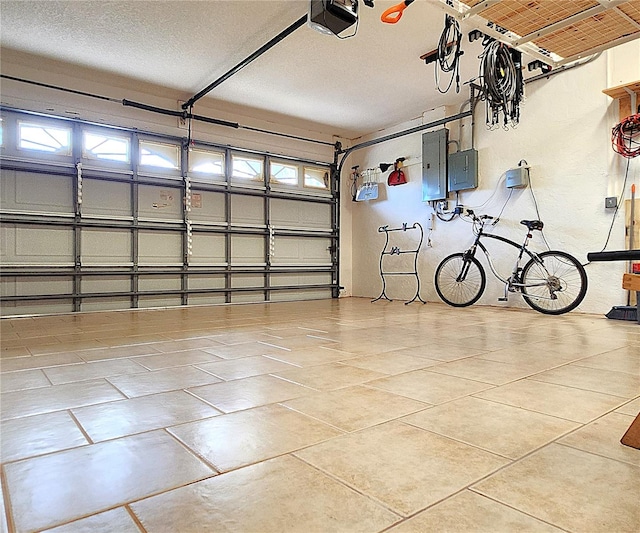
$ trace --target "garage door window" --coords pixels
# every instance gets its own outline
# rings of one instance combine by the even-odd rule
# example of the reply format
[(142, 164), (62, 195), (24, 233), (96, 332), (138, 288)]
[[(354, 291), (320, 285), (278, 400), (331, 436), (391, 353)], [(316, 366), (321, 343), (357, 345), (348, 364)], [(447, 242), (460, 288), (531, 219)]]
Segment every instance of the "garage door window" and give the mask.
[(175, 145), (140, 140), (140, 164), (147, 166), (168, 169), (172, 169), (176, 170), (180, 168), (179, 163), (180, 153), (179, 146)]
[(298, 186), (298, 167), (294, 165), (289, 165), (275, 162), (271, 162), (270, 167), (270, 181), (278, 184), (294, 186)]
[(114, 161), (130, 163), (130, 140), (126, 138), (84, 131), (83, 134), (83, 157), (89, 159)]
[(33, 123), (18, 121), (18, 146), (20, 149), (33, 150), (61, 155), (71, 155), (71, 129), (41, 125)]
[(263, 161), (260, 159), (254, 159), (243, 156), (235, 155), (232, 156), (232, 177), (252, 181), (263, 181), (264, 177), (263, 168)]
[(196, 179), (200, 180), (209, 178), (218, 179), (224, 178), (225, 170), (225, 160), (224, 153), (207, 151), (205, 150), (194, 149), (189, 152), (189, 173)]
[(316, 189), (323, 189), (327, 190), (329, 187), (329, 174), (327, 169), (304, 167), (304, 186)]

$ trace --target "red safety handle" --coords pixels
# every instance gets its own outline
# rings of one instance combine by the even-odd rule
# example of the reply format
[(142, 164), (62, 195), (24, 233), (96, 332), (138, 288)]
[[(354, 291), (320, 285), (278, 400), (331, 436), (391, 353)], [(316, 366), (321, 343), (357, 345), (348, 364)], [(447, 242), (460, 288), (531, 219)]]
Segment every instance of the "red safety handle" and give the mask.
[(398, 22), (401, 19), (403, 12), (414, 0), (406, 0), (396, 5), (391, 7), (382, 13), (381, 20), (383, 23), (394, 24)]

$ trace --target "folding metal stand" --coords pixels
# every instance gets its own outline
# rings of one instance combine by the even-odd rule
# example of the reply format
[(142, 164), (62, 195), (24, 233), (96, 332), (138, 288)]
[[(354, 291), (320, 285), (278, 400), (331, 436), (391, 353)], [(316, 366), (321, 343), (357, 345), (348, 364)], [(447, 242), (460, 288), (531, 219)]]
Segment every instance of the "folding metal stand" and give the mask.
[[(406, 275), (415, 276), (417, 285), (416, 292), (413, 298), (405, 303), (406, 305), (418, 300), (424, 304), (426, 303), (420, 296), (420, 281), (417, 268), (418, 262), (418, 257), (423, 241), (423, 227), (416, 221), (411, 227), (407, 223), (403, 223), (402, 227), (389, 229), (388, 226), (379, 227), (377, 232), (384, 232), (386, 239), (385, 244), (380, 256), (379, 269), (382, 282), (382, 291), (380, 295), (372, 301), (372, 303), (384, 298), (385, 300), (392, 301), (386, 294), (386, 276), (401, 276)], [(412, 250), (401, 250), (399, 247), (393, 246), (389, 249), (389, 233), (400, 231), (406, 232), (411, 230), (419, 230), (420, 239), (416, 248)], [(396, 255), (399, 256), (405, 254), (414, 254), (414, 266), (413, 271), (403, 272), (385, 272), (383, 268), (383, 260), (386, 255), (392, 256)]]

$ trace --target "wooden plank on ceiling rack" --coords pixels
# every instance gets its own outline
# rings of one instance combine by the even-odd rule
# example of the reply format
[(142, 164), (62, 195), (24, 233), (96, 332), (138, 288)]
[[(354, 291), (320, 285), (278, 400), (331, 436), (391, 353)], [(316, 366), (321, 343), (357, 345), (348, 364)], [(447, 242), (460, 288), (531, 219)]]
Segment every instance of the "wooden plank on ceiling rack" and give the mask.
[(633, 0), (626, 3), (616, 6), (616, 10), (625, 13), (623, 14), (631, 19), (636, 23), (640, 25), (640, 0)]
[[(600, 4), (594, 6), (552, 23), (539, 29), (523, 33), (521, 38), (516, 41), (517, 45), (532, 41), (561, 30), (572, 24), (573, 24), (602, 12), (605, 10)], [(526, 30), (530, 30), (534, 28), (532, 25), (530, 28), (526, 28)]]
[(557, 62), (557, 66), (562, 66), (601, 52), (640, 38), (640, 33), (624, 36), (590, 49), (569, 57), (564, 58)]
[(486, 0), (482, 1), (479, 1), (473, 5), (470, 9), (463, 13), (463, 18), (467, 18), (472, 17), (479, 13), (496, 4), (500, 3), (501, 0)]
[(492, 6), (480, 13), (481, 16), (523, 37), (527, 36), (545, 28), (559, 23), (565, 25), (571, 22), (564, 22), (568, 20), (576, 21), (575, 17), (586, 17), (605, 10), (604, 6), (593, 0), (575, 0), (571, 2), (554, 0), (508, 0)]
[(564, 58), (588, 55), (590, 51), (600, 47), (605, 47), (610, 43), (626, 37), (635, 38), (640, 36), (640, 29), (613, 10), (609, 10), (570, 25), (551, 34), (533, 40), (533, 43), (542, 48), (550, 51)]

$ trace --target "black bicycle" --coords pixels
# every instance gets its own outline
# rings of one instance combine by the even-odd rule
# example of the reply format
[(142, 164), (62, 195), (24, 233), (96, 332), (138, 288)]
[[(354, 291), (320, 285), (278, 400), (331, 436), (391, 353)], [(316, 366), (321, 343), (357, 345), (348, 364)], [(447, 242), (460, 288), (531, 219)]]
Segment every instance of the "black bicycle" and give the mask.
[[(509, 292), (520, 293), (528, 305), (538, 312), (554, 315), (566, 313), (576, 308), (584, 299), (587, 289), (587, 278), (585, 270), (579, 261), (568, 253), (561, 251), (546, 251), (539, 253), (528, 250), (528, 244), (534, 230), (543, 230), (543, 222), (538, 220), (524, 220), (520, 222), (528, 228), (525, 240), (521, 245), (502, 236), (484, 232), (485, 226), (495, 219), (488, 215), (477, 216), (471, 209), (465, 213), (471, 218), (476, 237), (471, 247), (465, 251), (448, 256), (438, 266), (435, 275), (435, 288), (440, 298), (446, 303), (455, 307), (470, 306), (479, 300), (486, 288), (486, 277), (484, 268), (475, 256), (478, 248), (484, 252), (492, 273), (505, 284), (505, 294), (499, 301), (506, 301)], [(510, 276), (505, 278), (497, 273), (487, 249), (480, 240), (484, 238), (491, 238), (508, 244), (520, 250)], [(521, 268), (524, 257), (530, 259)]]

